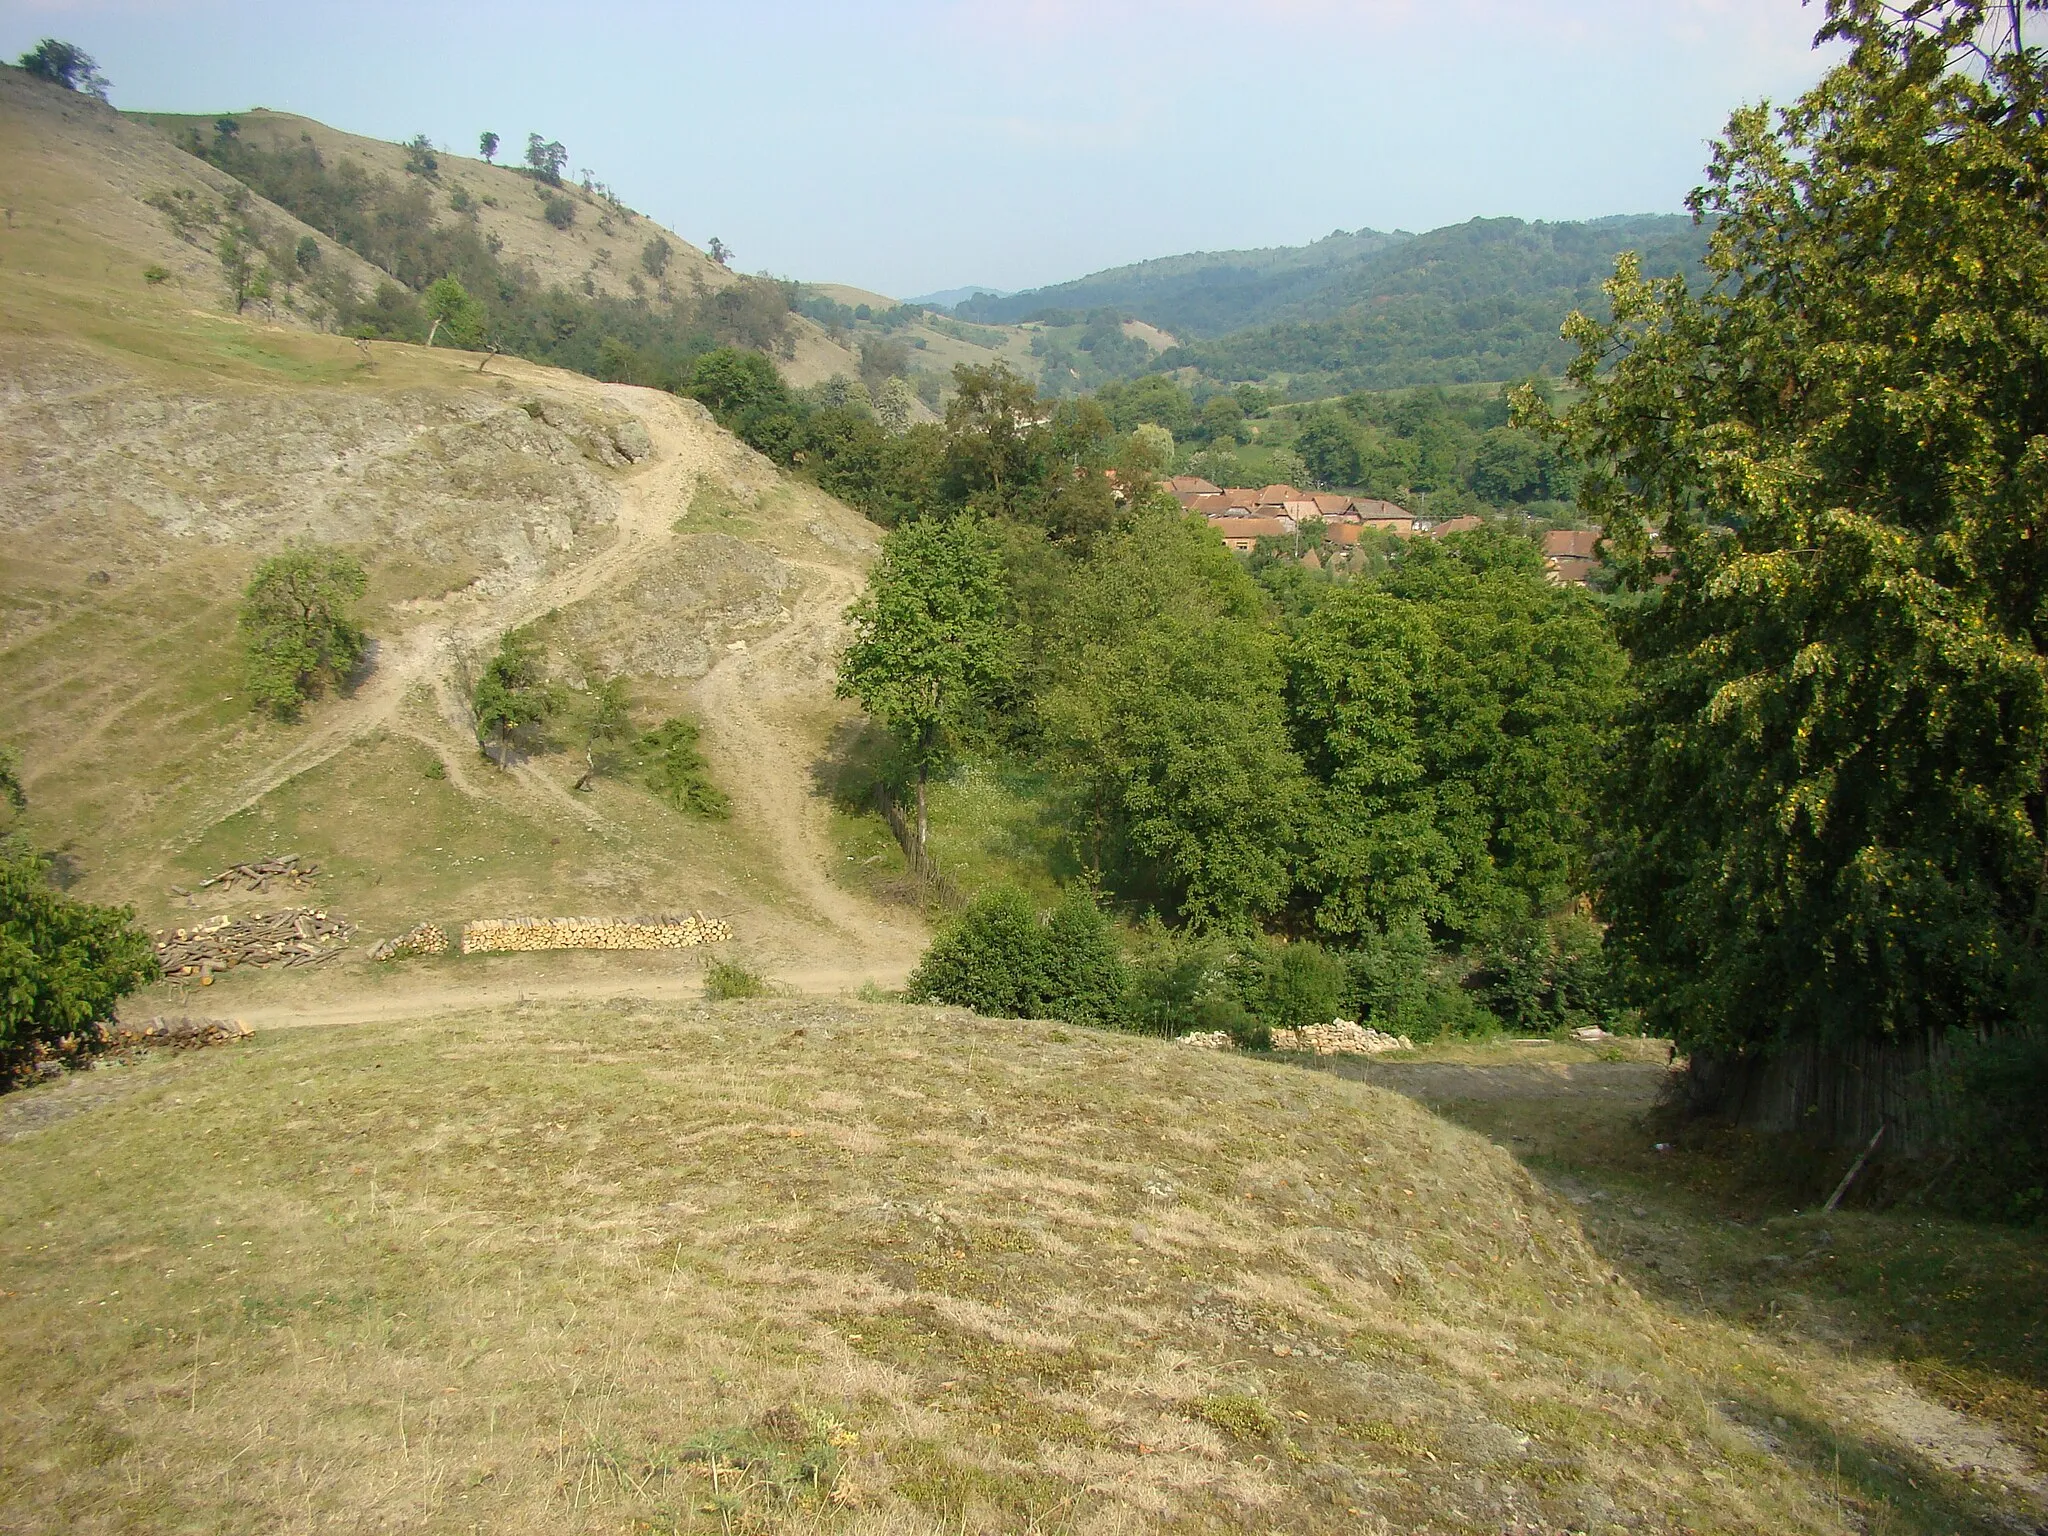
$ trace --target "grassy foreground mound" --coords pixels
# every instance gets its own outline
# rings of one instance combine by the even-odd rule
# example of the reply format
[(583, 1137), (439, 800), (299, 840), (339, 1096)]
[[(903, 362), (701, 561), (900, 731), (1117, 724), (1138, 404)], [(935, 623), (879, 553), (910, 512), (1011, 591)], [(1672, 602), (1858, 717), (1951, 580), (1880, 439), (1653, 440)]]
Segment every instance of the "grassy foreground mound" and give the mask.
[(532, 1005), (369, 1029), (283, 1029), (238, 1047), (112, 1066), (0, 1102), (0, 1528), (29, 1530), (1290, 1530), (1841, 1530), (1823, 1471), (1772, 1453), (1725, 1394), (1738, 1381), (1769, 1397), (1768, 1367), (1679, 1329), (1601, 1263), (1566, 1209), (1490, 1143), (1366, 1084), (1149, 1041), (914, 1009), (783, 1001), (671, 1008), (632, 1002), (566, 1008)]

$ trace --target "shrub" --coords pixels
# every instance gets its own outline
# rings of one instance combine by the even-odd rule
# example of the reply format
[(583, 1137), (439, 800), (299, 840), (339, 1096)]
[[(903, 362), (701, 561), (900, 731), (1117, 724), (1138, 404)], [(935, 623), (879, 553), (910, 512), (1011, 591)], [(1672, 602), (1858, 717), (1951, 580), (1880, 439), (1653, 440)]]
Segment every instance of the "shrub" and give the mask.
[(705, 981), (705, 996), (712, 1001), (757, 997), (766, 994), (768, 984), (761, 975), (737, 961), (715, 960), (707, 970)]
[(546, 221), (557, 230), (567, 230), (574, 223), (576, 212), (574, 202), (566, 196), (554, 195), (546, 198), (543, 211)]
[(1346, 974), (1343, 960), (1312, 942), (1304, 941), (1278, 946), (1259, 946), (1240, 956), (1233, 969), (1236, 999), (1250, 1016), (1272, 1030), (1328, 1022), (1337, 1016), (1344, 1000)]
[(708, 780), (708, 769), (696, 744), (700, 730), (692, 720), (674, 717), (641, 738), (638, 748), (644, 781), (655, 794), (679, 810), (711, 819), (722, 819), (730, 813), (729, 799)]
[(143, 269), (143, 276), (146, 284), (153, 286), (160, 285), (168, 281), (171, 275), (168, 269), (159, 264), (150, 264)]
[(1953, 1159), (1934, 1193), (1941, 1203), (1966, 1215), (2022, 1223), (2048, 1223), (2048, 1116), (2048, 1033), (2037, 1031), (1981, 1039), (1959, 1032), (1949, 1037), (1950, 1055), (1932, 1075), (1930, 1085), (1940, 1140), (1947, 1143)]
[(301, 547), (288, 550), (259, 564), (246, 589), (239, 616), (244, 646), (247, 684), (255, 704), (283, 718), (294, 717), (303, 703), (327, 685), (344, 682), (366, 653), (368, 638), (354, 622), (350, 610), (367, 586), (364, 568), (350, 555), (327, 548)]
[(1118, 1019), (1127, 983), (1125, 967), (1108, 922), (1088, 895), (1072, 893), (1048, 913), (1037, 910), (1026, 895), (1013, 887), (1000, 887), (979, 897), (935, 941), (910, 979), (908, 994), (913, 1001), (951, 1003), (990, 1016), (1059, 1019), (1082, 1024), (1107, 1024)]
[(0, 855), (0, 1087), (43, 1054), (63, 1050), (86, 1054), (102, 1045), (99, 1023), (110, 1015), (117, 999), (158, 978), (159, 968), (150, 937), (132, 927), (133, 910), (92, 905), (65, 896), (50, 888), (42, 861), (19, 851)]
[(1586, 1023), (1611, 1026), (1623, 1021), (1618, 987), (1601, 929), (1587, 918), (1568, 916), (1546, 922), (1528, 917), (1504, 923), (1480, 950), (1480, 977), (1487, 1006), (1506, 1027), (1533, 1033), (1548, 1033)]

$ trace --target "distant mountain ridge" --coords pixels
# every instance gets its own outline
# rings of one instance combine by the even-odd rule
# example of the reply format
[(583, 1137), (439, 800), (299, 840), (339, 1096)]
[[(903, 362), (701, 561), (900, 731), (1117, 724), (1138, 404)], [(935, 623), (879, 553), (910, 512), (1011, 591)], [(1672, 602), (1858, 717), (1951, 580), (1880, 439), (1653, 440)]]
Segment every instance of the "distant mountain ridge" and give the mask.
[(985, 297), (998, 300), (1009, 297), (1013, 291), (996, 288), (990, 285), (970, 285), (942, 290), (912, 297), (902, 302), (940, 309), (951, 309), (964, 302), (979, 297)]
[(1530, 222), (1512, 218), (1478, 219), (1421, 234), (1339, 231), (1306, 246), (1185, 255), (1144, 262), (996, 300), (972, 299), (954, 310), (960, 317), (994, 324), (1110, 308), (1182, 339), (1151, 366), (1193, 369), (1220, 382), (1285, 376), (1295, 393), (1505, 379), (1561, 369), (1571, 354), (1557, 330), (1574, 308), (1606, 313), (1602, 285), (1622, 251), (1637, 250), (1651, 274), (1703, 277), (1707, 230), (1684, 215), (1624, 215), (1583, 222)]

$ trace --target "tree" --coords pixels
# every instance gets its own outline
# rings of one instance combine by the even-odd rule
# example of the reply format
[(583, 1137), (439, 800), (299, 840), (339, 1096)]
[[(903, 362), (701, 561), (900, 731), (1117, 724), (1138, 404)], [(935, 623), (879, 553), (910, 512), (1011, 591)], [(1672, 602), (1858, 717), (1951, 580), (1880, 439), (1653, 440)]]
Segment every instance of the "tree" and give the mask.
[(243, 313), (251, 297), (259, 262), (258, 248), (250, 230), (238, 223), (230, 222), (223, 229), (216, 243), (216, 255), (236, 313)]
[(1084, 893), (1068, 894), (1049, 912), (1038, 911), (1023, 892), (1005, 885), (979, 896), (932, 944), (909, 980), (908, 993), (913, 1000), (950, 1003), (990, 1017), (1056, 1019), (1083, 1025), (1103, 1025), (1116, 1020), (1126, 982), (1126, 968), (1107, 919)]
[(84, 1054), (101, 1044), (98, 1024), (109, 1016), (119, 998), (159, 978), (160, 970), (150, 937), (132, 927), (134, 911), (78, 902), (50, 888), (43, 862), (26, 851), (0, 851), (0, 1085), (10, 1081), (45, 1052), (69, 1047)]
[(568, 153), (559, 141), (544, 141), (539, 133), (530, 133), (525, 158), (530, 171), (536, 178), (550, 186), (560, 186), (561, 174), (567, 163)]
[(559, 230), (568, 230), (575, 222), (576, 208), (573, 198), (563, 195), (551, 195), (544, 200), (543, 216), (550, 225)]
[(19, 65), (26, 73), (64, 88), (93, 96), (102, 101), (106, 100), (111, 83), (101, 75), (93, 58), (75, 45), (52, 38), (43, 38), (34, 49), (20, 56)]
[(1580, 503), (1601, 521), (1629, 584), (1645, 585), (1669, 559), (1670, 585), (1625, 627), (1638, 678), (1605, 800), (1611, 838), (1599, 905), (1635, 964), (1649, 1023), (1701, 1058), (1759, 1060), (1796, 1041), (1831, 1051), (1958, 1026), (1995, 1032), (2041, 1018), (2044, 887), (2048, 879), (2048, 352), (2048, 210), (2034, 189), (2048, 165), (2048, 102), (2041, 51), (1982, 54), (1986, 4), (1831, 0), (1821, 38), (1848, 42), (1852, 54), (1785, 112), (1737, 111), (1691, 204), (1713, 226), (1704, 291), (1617, 263), (1610, 324), (1575, 314), (1572, 381), (1586, 391), (1563, 428), (1589, 467)]
[(1148, 501), (1103, 542), (1055, 627), (1039, 714), (1051, 751), (1073, 774), (1093, 861), (1133, 898), (1152, 900), (1199, 924), (1235, 924), (1276, 911), (1288, 887), (1289, 853), (1301, 797), (1302, 773), (1287, 740), (1279, 646), (1264, 624), (1260, 592), (1211, 530), (1184, 517), (1177, 506)]
[(1294, 446), (1314, 485), (1324, 488), (1360, 485), (1363, 475), (1360, 452), (1355, 430), (1337, 411), (1325, 409), (1312, 413), (1301, 428)]
[(403, 145), (407, 152), (406, 169), (408, 173), (428, 177), (436, 177), (438, 173), (438, 158), (427, 135), (420, 133)]
[(1000, 361), (983, 366), (960, 364), (953, 370), (955, 393), (945, 412), (949, 487), (958, 502), (971, 502), (990, 514), (1009, 515), (1017, 511), (1024, 493), (1044, 478), (1049, 441), (1044, 419), (1048, 413), (1031, 384)]
[(359, 561), (338, 550), (313, 546), (293, 547), (260, 563), (247, 586), (239, 615), (248, 684), (254, 704), (282, 718), (294, 717), (304, 702), (329, 685), (339, 685), (351, 675), (367, 652), (368, 640), (349, 612), (367, 588), (367, 577)]
[(1439, 543), (1418, 540), (1379, 580), (1341, 585), (1301, 621), (1289, 653), (1289, 712), (1296, 745), (1317, 788), (1302, 837), (1301, 898), (1313, 927), (1334, 939), (1361, 942), (1407, 918), (1420, 918), (1453, 939), (1484, 935), (1506, 921), (1554, 909), (1586, 885), (1591, 833), (1589, 812), (1622, 686), (1624, 658), (1590, 598), (1546, 583), (1532, 545), (1504, 532), (1482, 530)]
[(17, 812), (24, 810), (27, 802), (22, 781), (19, 755), (14, 748), (0, 746), (0, 799)]
[(707, 253), (720, 267), (729, 267), (733, 256), (731, 249), (718, 237), (713, 237), (707, 248)]
[(838, 695), (858, 700), (867, 713), (899, 740), (915, 775), (916, 857), (920, 870), (926, 865), (928, 836), (927, 784), (931, 770), (946, 761), (957, 733), (977, 706), (986, 705), (1006, 679), (1010, 667), (1000, 559), (981, 519), (972, 512), (906, 523), (889, 532), (864, 593), (847, 612), (852, 637), (839, 662)]
[(539, 644), (529, 632), (517, 629), (503, 635), (498, 651), (486, 665), (471, 689), (470, 700), (479, 745), (501, 770), (508, 768), (513, 737), (545, 723), (560, 708), (557, 693), (545, 678)]
[(422, 310), (431, 322), (425, 345), (432, 347), (437, 333), (445, 328), (452, 343), (458, 347), (473, 348), (482, 342), (485, 318), (482, 308), (453, 275), (441, 277), (428, 286), (422, 300)]
[(648, 276), (658, 280), (665, 274), (671, 259), (672, 251), (666, 240), (657, 235), (649, 240), (642, 249), (641, 264)]
[(495, 164), (495, 155), (501, 142), (498, 133), (486, 131), (479, 136), (479, 152), (486, 162)]
[(294, 248), (294, 263), (302, 273), (310, 273), (321, 261), (321, 251), (317, 240), (312, 234), (301, 236)]
[(597, 777), (616, 771), (633, 739), (629, 700), (623, 678), (609, 677), (598, 682), (589, 690), (589, 713), (584, 728), (585, 772), (573, 786), (580, 791), (593, 789)]

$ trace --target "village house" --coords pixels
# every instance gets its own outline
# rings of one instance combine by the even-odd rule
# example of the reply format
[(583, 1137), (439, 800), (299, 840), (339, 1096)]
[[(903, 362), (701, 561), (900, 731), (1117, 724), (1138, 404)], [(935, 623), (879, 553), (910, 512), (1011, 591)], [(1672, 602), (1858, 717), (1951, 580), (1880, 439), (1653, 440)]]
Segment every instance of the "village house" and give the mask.
[(1549, 530), (1541, 537), (1545, 578), (1557, 585), (1586, 585), (1593, 572), (1600, 564), (1597, 547), (1602, 536), (1599, 529), (1583, 530)]
[(1311, 493), (1281, 482), (1258, 488), (1222, 488), (1198, 476), (1177, 476), (1160, 483), (1189, 513), (1203, 516), (1232, 549), (1249, 552), (1261, 536), (1293, 536), (1307, 521), (1321, 521), (1328, 541), (1342, 548), (1356, 545), (1364, 527), (1380, 528), (1405, 537), (1415, 531), (1413, 514), (1394, 503), (1375, 498), (1357, 498), (1337, 493)]

